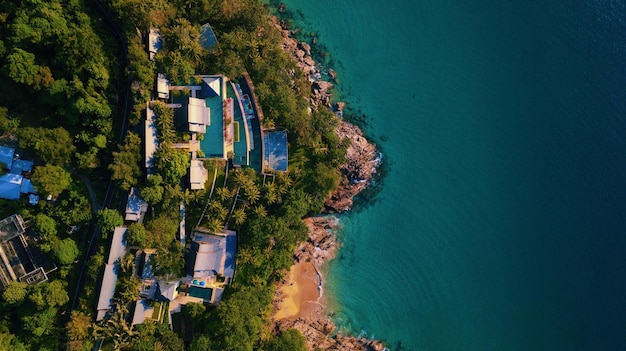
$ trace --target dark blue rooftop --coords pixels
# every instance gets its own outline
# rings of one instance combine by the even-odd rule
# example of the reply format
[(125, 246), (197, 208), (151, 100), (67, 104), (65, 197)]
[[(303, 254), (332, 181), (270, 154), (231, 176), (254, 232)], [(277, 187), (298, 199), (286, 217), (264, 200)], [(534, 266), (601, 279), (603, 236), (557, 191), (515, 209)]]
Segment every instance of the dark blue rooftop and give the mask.
[(200, 43), (203, 48), (208, 50), (217, 44), (217, 39), (214, 32), (211, 27), (210, 24), (206, 23), (201, 27), (200, 34)]
[(264, 151), (264, 158), (265, 166), (272, 170), (286, 172), (288, 167), (288, 159), (287, 136), (286, 131), (281, 131), (277, 132), (273, 132), (265, 134), (264, 139), (265, 148)]
[(226, 237), (226, 254), (224, 266), (224, 276), (232, 278), (234, 276), (235, 264), (236, 249), (237, 241), (236, 235), (230, 235)]

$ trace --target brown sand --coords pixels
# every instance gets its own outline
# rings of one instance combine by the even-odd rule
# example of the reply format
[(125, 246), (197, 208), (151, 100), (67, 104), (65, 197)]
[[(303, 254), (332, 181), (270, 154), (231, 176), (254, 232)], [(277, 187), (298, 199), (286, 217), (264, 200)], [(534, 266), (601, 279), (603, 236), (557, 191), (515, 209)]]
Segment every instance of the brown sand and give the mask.
[(310, 262), (298, 262), (291, 267), (286, 284), (278, 289), (282, 297), (279, 307), (274, 317), (274, 320), (287, 319), (296, 319), (320, 314), (322, 311), (322, 306), (319, 301), (320, 297), (319, 287), (320, 279), (312, 263)]

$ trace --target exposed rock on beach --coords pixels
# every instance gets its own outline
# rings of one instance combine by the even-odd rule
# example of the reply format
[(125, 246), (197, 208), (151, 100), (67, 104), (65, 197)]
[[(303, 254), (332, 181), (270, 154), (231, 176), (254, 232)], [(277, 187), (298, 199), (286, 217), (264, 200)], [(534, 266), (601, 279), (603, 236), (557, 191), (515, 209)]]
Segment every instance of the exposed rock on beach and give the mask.
[(309, 350), (384, 350), (385, 346), (381, 342), (337, 333), (337, 328), (333, 321), (325, 314), (325, 301), (322, 292), (323, 277), (321, 271), (321, 266), (335, 256), (337, 248), (336, 238), (334, 232), (338, 228), (339, 222), (336, 216), (328, 216), (312, 217), (304, 220), (309, 229), (309, 235), (307, 241), (301, 243), (294, 255), (294, 265), (290, 272), (289, 278), (279, 284), (274, 297), (274, 329), (278, 332), (293, 328), (299, 330), (305, 338)]

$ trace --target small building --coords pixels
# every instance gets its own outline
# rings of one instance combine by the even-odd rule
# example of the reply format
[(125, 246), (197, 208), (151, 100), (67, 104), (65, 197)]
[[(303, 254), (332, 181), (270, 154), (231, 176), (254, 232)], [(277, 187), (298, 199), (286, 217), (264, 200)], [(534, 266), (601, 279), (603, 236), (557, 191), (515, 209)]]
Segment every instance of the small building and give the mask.
[(25, 223), (20, 215), (15, 214), (0, 221), (0, 242), (5, 242), (25, 233), (26, 229)]
[(204, 189), (206, 180), (208, 179), (208, 171), (204, 168), (202, 160), (196, 159), (192, 159), (190, 165), (189, 173), (190, 183), (190, 190), (197, 190)]
[(116, 227), (113, 234), (109, 255), (107, 262), (105, 265), (97, 307), (96, 321), (100, 321), (104, 319), (110, 311), (112, 307), (112, 301), (114, 296), (118, 275), (121, 265), (121, 260), (127, 251), (126, 237), (127, 227)]
[(0, 176), (0, 198), (11, 200), (18, 200), (21, 194), (28, 194), (35, 193), (36, 190), (29, 178), (25, 178), (21, 175), (10, 173), (8, 173)]
[(11, 200), (18, 200), (20, 197), (23, 178), (21, 175), (11, 174), (13, 173), (8, 173), (0, 176), (0, 198)]
[(31, 173), (34, 165), (34, 162), (26, 160), (18, 159), (14, 159), (11, 167), (10, 170), (11, 173), (20, 175), (27, 174)]
[(144, 323), (146, 319), (152, 319), (154, 312), (154, 307), (150, 304), (149, 300), (141, 299), (135, 302), (135, 308), (133, 314), (132, 325), (135, 325)]
[(9, 172), (5, 174), (0, 175), (0, 198), (11, 200), (18, 200), (22, 194), (31, 194), (37, 192), (30, 179), (24, 177), (24, 175), (29, 175), (32, 171), (34, 163), (26, 160), (18, 159), (14, 149), (6, 146), (0, 146), (0, 163), (6, 166)]
[(148, 204), (140, 197), (139, 191), (136, 187), (132, 187), (129, 194), (125, 214), (125, 220), (129, 221), (138, 222), (142, 222), (146, 212), (148, 208)]
[(156, 249), (145, 249), (137, 253), (138, 257), (138, 265), (137, 267), (138, 271), (138, 275), (142, 283), (140, 291), (140, 297), (148, 299), (153, 299), (156, 291), (156, 281), (154, 276), (153, 265), (154, 256), (156, 255)]
[(161, 99), (169, 99), (170, 95), (170, 83), (169, 79), (167, 79), (166, 75), (162, 73), (158, 73), (157, 78), (157, 97)]
[(162, 49), (163, 45), (163, 41), (162, 37), (159, 32), (159, 30), (155, 28), (151, 28), (148, 34), (148, 39), (147, 43), (149, 56), (150, 60), (154, 60), (157, 53)]

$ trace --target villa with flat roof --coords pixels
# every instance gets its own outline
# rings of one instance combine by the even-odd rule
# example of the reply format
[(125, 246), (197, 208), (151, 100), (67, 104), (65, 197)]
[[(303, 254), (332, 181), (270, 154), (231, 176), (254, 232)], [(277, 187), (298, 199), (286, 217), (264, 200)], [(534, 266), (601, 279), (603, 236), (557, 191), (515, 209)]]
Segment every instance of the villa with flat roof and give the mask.
[(158, 29), (154, 28), (151, 28), (148, 34), (148, 40), (147, 44), (149, 56), (149, 60), (154, 60), (157, 53), (162, 49), (163, 45), (163, 41)]

